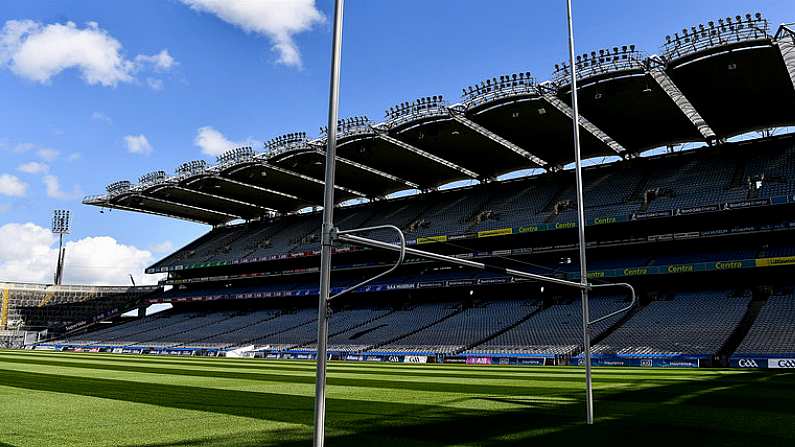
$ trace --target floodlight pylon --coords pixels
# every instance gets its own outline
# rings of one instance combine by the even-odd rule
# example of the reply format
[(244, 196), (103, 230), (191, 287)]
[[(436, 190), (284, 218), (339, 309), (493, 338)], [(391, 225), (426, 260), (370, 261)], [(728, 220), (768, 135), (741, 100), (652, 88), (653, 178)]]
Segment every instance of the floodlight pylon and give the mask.
[(56, 286), (62, 284), (63, 276), (63, 271), (65, 255), (65, 248), (63, 247), (64, 235), (70, 234), (71, 214), (69, 210), (54, 210), (53, 212), (51, 229), (52, 233), (58, 235), (59, 239), (59, 247), (57, 255), (57, 261), (53, 281)]

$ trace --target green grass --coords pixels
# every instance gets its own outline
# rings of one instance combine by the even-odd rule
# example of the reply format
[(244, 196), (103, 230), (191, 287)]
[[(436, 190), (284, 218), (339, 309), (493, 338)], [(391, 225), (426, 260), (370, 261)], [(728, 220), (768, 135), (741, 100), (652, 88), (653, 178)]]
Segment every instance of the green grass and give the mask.
[[(332, 363), (329, 368), (327, 436), (329, 446), (564, 445), (582, 441), (595, 445), (765, 445), (795, 445), (795, 373), (741, 370), (682, 370), (603, 368), (595, 369), (596, 425), (584, 426), (583, 371), (577, 368), (490, 367), (345, 363)], [(0, 351), (0, 446), (227, 446), (308, 445), (312, 434), (314, 362), (160, 357), (18, 351)]]

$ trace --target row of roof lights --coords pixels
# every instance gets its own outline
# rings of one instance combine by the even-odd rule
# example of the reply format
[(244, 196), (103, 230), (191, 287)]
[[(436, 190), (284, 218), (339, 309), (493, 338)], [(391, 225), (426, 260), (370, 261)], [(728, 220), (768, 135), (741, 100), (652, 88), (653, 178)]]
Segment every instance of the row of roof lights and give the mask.
[(143, 184), (145, 185), (157, 183), (166, 180), (168, 177), (167, 172), (160, 170), (145, 174), (139, 178), (139, 184)]
[(485, 80), (478, 84), (473, 85), (463, 89), (463, 95), (472, 97), (499, 91), (514, 89), (518, 87), (534, 85), (534, 79), (530, 72), (522, 72), (509, 75), (503, 75), (490, 79)]
[(266, 147), (271, 151), (276, 151), (276, 150), (295, 145), (304, 145), (308, 141), (306, 132), (295, 132), (276, 137), (270, 140), (266, 143)]
[(217, 162), (220, 164), (224, 164), (239, 161), (245, 159), (249, 159), (254, 157), (255, 153), (253, 148), (248, 146), (243, 147), (238, 147), (223, 153), (217, 157)]
[[(752, 36), (767, 35), (768, 25), (761, 12), (754, 15), (748, 14), (724, 19), (683, 29), (682, 34), (676, 33), (666, 36), (666, 50), (676, 49), (684, 43), (695, 42), (699, 39), (729, 33), (740, 34)], [(490, 93), (534, 85), (535, 82), (530, 72), (522, 72), (488, 79), (463, 89), (463, 96), (473, 98)], [(620, 63), (634, 58), (639, 54), (634, 44), (589, 52), (576, 57), (577, 66), (583, 68), (612, 63)], [(413, 102), (405, 102), (389, 108), (385, 114), (387, 119), (392, 120), (405, 115), (415, 115), (446, 108), (443, 95), (419, 98)], [(268, 140), (266, 146), (271, 152), (305, 144), (309, 141), (305, 132), (294, 132)], [(357, 116), (337, 121), (337, 131), (341, 133), (370, 129), (371, 121), (365, 116)], [(252, 147), (240, 147), (228, 151), (217, 157), (217, 163), (222, 164), (254, 157), (255, 153)], [(197, 160), (181, 164), (176, 171), (178, 175), (198, 173), (207, 169), (207, 161)], [(163, 181), (169, 176), (163, 171), (154, 171), (140, 177), (139, 184), (151, 184)], [(110, 195), (130, 190), (132, 184), (127, 180), (111, 183), (105, 188)], [(569, 66), (565, 63), (555, 65), (556, 74), (566, 73)], [(325, 135), (327, 129), (323, 127), (320, 131)]]
[(130, 181), (126, 180), (114, 182), (106, 186), (106, 191), (110, 194), (116, 194), (128, 191), (132, 186)]
[(689, 31), (686, 27), (682, 31), (682, 36), (678, 33), (666, 36), (666, 46), (688, 43), (701, 37), (705, 38), (718, 35), (728, 32), (739, 32), (743, 30), (748, 30), (755, 34), (767, 35), (767, 21), (763, 17), (761, 13), (756, 13), (752, 18), (752, 14), (746, 14), (744, 19), (739, 15), (734, 18), (719, 19), (717, 24), (713, 21), (708, 22), (706, 26), (703, 24), (691, 27)]
[(176, 174), (179, 176), (196, 174), (197, 173), (203, 172), (207, 169), (208, 165), (205, 160), (192, 160), (194, 161), (189, 161), (182, 164), (176, 169)]
[(405, 102), (398, 105), (387, 110), (385, 114), (386, 118), (392, 120), (404, 115), (421, 114), (425, 112), (440, 109), (446, 106), (442, 95), (436, 96), (419, 98), (413, 102)]
[[(369, 132), (371, 128), (371, 122), (367, 116), (355, 116), (353, 117), (345, 118), (337, 121), (337, 132), (340, 133)], [(323, 125), (320, 129), (322, 135), (328, 135), (327, 127)]]
[[(637, 51), (635, 45), (625, 45), (621, 47), (614, 47), (612, 49), (602, 49), (576, 56), (575, 64), (578, 70), (584, 70), (579, 73), (578, 77), (586, 76), (590, 74), (589, 68), (595, 69), (600, 66), (602, 70), (613, 66), (625, 68), (634, 61), (638, 61), (640, 57), (641, 53)], [(554, 75), (556, 81), (563, 82), (567, 81), (566, 77), (570, 72), (568, 63), (564, 62), (556, 65)]]

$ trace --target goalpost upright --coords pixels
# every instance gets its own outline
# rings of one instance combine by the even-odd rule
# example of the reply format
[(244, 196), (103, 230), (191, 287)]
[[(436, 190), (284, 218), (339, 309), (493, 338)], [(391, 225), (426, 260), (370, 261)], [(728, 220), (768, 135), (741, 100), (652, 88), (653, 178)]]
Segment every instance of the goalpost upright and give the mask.
[[(325, 166), (324, 201), (321, 235), (320, 287), (318, 308), (316, 389), (315, 394), (313, 447), (323, 447), (325, 439), (326, 383), (329, 303), (333, 298), (364, 285), (393, 271), (400, 266), (407, 255), (459, 265), (476, 269), (502, 273), (512, 276), (570, 287), (580, 290), (582, 303), (582, 328), (586, 385), (586, 424), (593, 424), (593, 397), (592, 392), (590, 330), (592, 325), (627, 311), (635, 304), (637, 299), (633, 288), (629, 283), (589, 284), (587, 276), (585, 226), (579, 129), (579, 111), (577, 97), (577, 81), (572, 14), (572, 0), (566, 0), (568, 35), (572, 97), (578, 236), (580, 275), (579, 281), (575, 282), (472, 261), (406, 247), (405, 237), (399, 228), (390, 225), (339, 231), (334, 226), (334, 194), (337, 128), (339, 108), (340, 73), (344, 0), (335, 0), (332, 45), (332, 52)], [(400, 253), (396, 263), (389, 269), (334, 296), (330, 296), (331, 256), (335, 240)], [(627, 306), (594, 320), (590, 320), (588, 297), (589, 289), (619, 287), (628, 289), (632, 299)], [(400, 245), (355, 235), (354, 233), (372, 230), (377, 228), (386, 228), (396, 232), (400, 240)]]

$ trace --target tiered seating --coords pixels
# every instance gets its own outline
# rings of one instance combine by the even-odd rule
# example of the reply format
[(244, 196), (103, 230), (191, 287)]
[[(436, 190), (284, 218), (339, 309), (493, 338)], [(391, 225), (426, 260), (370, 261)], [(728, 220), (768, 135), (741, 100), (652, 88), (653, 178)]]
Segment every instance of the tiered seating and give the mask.
[(795, 181), (793, 181), (792, 173), (795, 172), (795, 148), (788, 146), (774, 147), (748, 160), (746, 164), (745, 175), (744, 180), (748, 181), (765, 177), (757, 197), (764, 198), (795, 193)]
[(735, 353), (743, 355), (756, 354), (784, 354), (795, 355), (795, 297), (791, 294), (771, 296), (762, 308), (750, 330), (739, 346)]
[[(413, 333), (425, 327), (433, 324), (458, 311), (457, 307), (451, 304), (431, 303), (425, 303), (405, 309), (397, 310), (360, 327), (356, 327), (344, 332), (329, 337), (329, 351), (348, 352), (362, 351), (370, 347), (379, 346), (399, 338), (404, 335)], [(314, 349), (316, 347), (311, 344), (308, 348)]]
[(135, 306), (144, 294), (153, 292), (154, 288), (83, 286), (62, 285), (56, 286), (38, 284), (0, 283), (0, 292), (8, 290), (8, 312), (6, 324), (8, 328), (26, 328), (47, 329), (60, 333), (68, 326), (78, 326), (92, 322), (97, 319), (117, 315)]
[[(791, 181), (795, 166), (795, 148), (790, 140), (754, 143), (754, 149), (740, 147), (734, 152), (686, 153), (586, 169), (584, 173), (584, 192), (587, 218), (624, 217), (640, 211), (652, 212), (711, 205), (795, 193), (795, 181)], [(351, 228), (367, 225), (394, 224), (406, 231), (410, 238), (433, 235), (452, 234), (549, 222), (573, 222), (576, 215), (572, 172), (563, 172), (558, 174), (488, 184), (466, 189), (440, 192), (340, 209), (337, 214), (337, 224), (342, 228)], [(233, 261), (286, 253), (309, 251), (319, 249), (319, 213), (286, 216), (272, 220), (220, 228), (158, 264), (164, 266), (210, 261)], [(766, 178), (760, 191), (749, 191), (748, 180), (762, 175)], [(658, 192), (648, 203), (643, 200), (646, 191)], [(379, 232), (370, 236), (385, 236), (389, 241), (394, 236), (389, 233)], [(482, 212), (488, 212), (487, 218), (475, 218)]]
[(284, 313), (275, 318), (266, 319), (255, 324), (247, 326), (231, 331), (211, 336), (199, 341), (205, 347), (223, 348), (247, 345), (255, 345), (259, 346), (277, 343), (282, 339), (278, 336), (282, 333), (299, 326), (308, 324), (316, 321), (316, 310), (306, 308)]
[[(515, 327), (496, 337), (470, 349), (465, 353), (472, 354), (491, 354), (495, 353), (550, 356), (573, 355), (582, 349), (582, 315), (581, 300), (573, 299), (568, 302), (551, 306), (535, 314)], [(594, 298), (589, 301), (589, 308), (592, 320), (627, 305), (623, 301), (613, 298)], [(592, 336), (598, 336), (618, 320), (621, 316), (617, 316), (596, 325), (592, 329)]]
[(507, 328), (538, 308), (538, 303), (529, 303), (519, 300), (507, 300), (503, 301), (486, 303), (468, 308), (441, 322), (385, 345), (378, 347), (376, 351), (397, 352), (450, 353), (458, 352), (500, 330)]
[[(258, 345), (267, 344), (272, 349), (282, 349), (293, 348), (302, 349), (303, 345), (313, 344), (317, 338), (317, 325), (302, 325), (281, 333), (255, 340), (254, 343)], [(387, 309), (371, 309), (358, 309), (338, 311), (332, 313), (329, 319), (329, 326), (328, 330), (330, 335), (341, 333), (357, 328), (368, 322), (378, 319), (390, 311)]]
[(193, 313), (165, 312), (151, 316), (139, 320), (135, 320), (119, 325), (80, 335), (73, 336), (63, 341), (73, 344), (82, 344), (86, 345), (97, 344), (120, 346), (137, 343), (151, 338), (148, 334), (149, 332), (163, 329), (176, 324), (181, 323), (194, 317)]
[(730, 297), (727, 291), (712, 291), (700, 293), (680, 294), (669, 300), (658, 300), (649, 304), (594, 348), (594, 352), (612, 354), (637, 355), (712, 355), (718, 352), (737, 326), (744, 315), (751, 300), (750, 296)]
[(266, 309), (249, 312), (238, 312), (228, 315), (229, 318), (223, 319), (211, 324), (196, 328), (190, 331), (179, 335), (179, 337), (170, 337), (170, 340), (181, 347), (200, 348), (218, 347), (216, 343), (206, 341), (212, 338), (219, 338), (228, 333), (240, 330), (277, 317), (279, 316), (280, 312), (274, 309)]
[(211, 313), (199, 313), (184, 321), (151, 330), (138, 336), (139, 341), (133, 344), (155, 347), (171, 346), (181, 339), (188, 337), (193, 337), (194, 331), (207, 326), (212, 326), (227, 319), (231, 316), (224, 312), (215, 312)]

